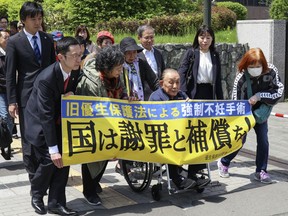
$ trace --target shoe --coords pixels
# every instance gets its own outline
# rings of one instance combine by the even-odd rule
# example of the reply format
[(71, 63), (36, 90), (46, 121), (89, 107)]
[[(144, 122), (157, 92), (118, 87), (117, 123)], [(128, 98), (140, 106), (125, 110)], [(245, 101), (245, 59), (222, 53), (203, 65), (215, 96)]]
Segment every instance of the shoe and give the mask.
[(256, 172), (254, 176), (254, 179), (261, 182), (262, 183), (266, 184), (270, 184), (272, 183), (272, 179), (270, 177), (268, 173), (263, 170), (260, 171), (262, 172)]
[(217, 164), (218, 168), (218, 172), (220, 177), (225, 178), (229, 178), (230, 176), (228, 170), (229, 167), (222, 164), (220, 160), (218, 160)]
[(89, 197), (84, 195), (84, 197), (87, 203), (91, 205), (96, 206), (101, 204), (101, 198), (96, 194), (92, 195), (94, 196), (89, 196)]
[(101, 193), (103, 191), (101, 186), (100, 183), (96, 183), (96, 193)]
[(1, 154), (5, 160), (11, 160), (11, 153), (8, 149), (6, 152), (5, 148), (1, 148)]
[(35, 210), (35, 212), (42, 215), (47, 213), (44, 205), (43, 199), (34, 197), (32, 197), (31, 204), (32, 206)]
[[(115, 172), (120, 174), (120, 175), (123, 175), (123, 171), (121, 167), (118, 167), (118, 164), (116, 164), (116, 166), (115, 166)], [(120, 165), (119, 166), (120, 166)]]
[(195, 187), (199, 188), (203, 188), (208, 185), (211, 181), (211, 180), (207, 178), (208, 179), (202, 178), (198, 178), (196, 181), (196, 186)]
[(58, 204), (54, 207), (48, 207), (48, 213), (53, 214), (64, 215), (68, 215), (73, 216), (78, 215), (78, 212), (70, 209), (59, 204)]
[(196, 181), (195, 181), (191, 179), (182, 177), (180, 182), (174, 181), (173, 181), (176, 186), (179, 190), (184, 190), (195, 187), (196, 185)]

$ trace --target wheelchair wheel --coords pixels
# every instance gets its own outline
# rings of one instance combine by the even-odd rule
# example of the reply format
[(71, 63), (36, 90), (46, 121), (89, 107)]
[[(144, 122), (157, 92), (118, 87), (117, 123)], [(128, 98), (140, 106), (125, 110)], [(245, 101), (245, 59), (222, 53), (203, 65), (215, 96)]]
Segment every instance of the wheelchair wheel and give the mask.
[(155, 201), (159, 201), (161, 199), (161, 195), (160, 192), (162, 188), (161, 184), (156, 184), (158, 185), (153, 185), (151, 191), (152, 196)]
[(147, 188), (150, 184), (152, 179), (153, 167), (153, 163), (141, 162), (133, 161), (121, 160), (121, 166), (123, 170), (123, 174), (125, 178), (126, 181), (132, 190), (136, 192), (141, 192)]

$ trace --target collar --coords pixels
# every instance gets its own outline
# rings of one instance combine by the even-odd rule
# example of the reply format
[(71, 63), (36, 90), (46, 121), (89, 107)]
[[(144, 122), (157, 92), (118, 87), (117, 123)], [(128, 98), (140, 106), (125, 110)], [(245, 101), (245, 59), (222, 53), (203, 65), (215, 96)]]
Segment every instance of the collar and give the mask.
[(144, 50), (142, 51), (145, 55), (147, 51), (149, 54), (149, 52), (154, 54), (154, 50), (153, 46), (151, 50), (148, 50), (146, 49), (141, 45), (143, 49)]
[(69, 76), (70, 76), (71, 72), (65, 72), (62, 67), (61, 63), (59, 63), (59, 64), (63, 77), (64, 82)]
[(135, 60), (134, 59), (133, 63), (130, 63), (124, 62), (123, 66), (125, 66), (123, 67), (127, 69), (130, 68), (130, 64), (134, 64), (135, 67), (136, 65), (137, 64), (139, 60), (138, 55)]
[[(31, 34), (25, 30), (25, 27), (23, 30), (29, 41), (31, 41), (33, 36), (35, 35), (33, 35)], [(35, 36), (38, 36), (37, 37), (37, 41), (39, 39), (40, 41), (40, 36), (39, 32), (36, 32)]]

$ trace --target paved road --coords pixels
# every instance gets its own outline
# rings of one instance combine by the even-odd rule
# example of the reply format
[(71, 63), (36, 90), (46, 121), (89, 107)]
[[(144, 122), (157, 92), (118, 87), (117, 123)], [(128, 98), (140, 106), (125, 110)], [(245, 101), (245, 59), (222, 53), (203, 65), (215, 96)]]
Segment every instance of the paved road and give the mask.
[[(187, 191), (184, 193), (169, 195), (166, 184), (164, 183), (160, 201), (156, 202), (152, 198), (150, 189), (139, 194), (131, 191), (127, 184), (122, 176), (114, 172), (115, 162), (109, 162), (107, 169), (101, 182), (104, 189), (100, 196), (104, 204), (96, 207), (89, 206), (83, 199), (80, 170), (80, 165), (72, 165), (67, 190), (67, 206), (75, 209), (79, 211), (81, 215), (117, 215), (121, 216), (136, 215), (162, 216), (187, 215), (257, 215), (288, 215), (288, 197), (287, 193), (288, 189), (288, 147), (287, 143), (288, 139), (288, 119), (271, 116), (269, 120), (270, 153), (269, 172), (276, 182), (270, 185), (264, 185), (253, 180), (255, 151), (255, 137), (254, 132), (250, 132), (248, 136), (247, 142), (240, 153), (232, 163), (230, 169), (231, 177), (227, 179), (220, 178), (217, 173), (216, 162), (211, 163), (211, 175), (212, 183), (200, 194), (195, 191)], [(37, 215), (32, 208), (30, 204), (31, 198), (29, 194), (30, 189), (29, 184), (28, 177), (23, 167), (21, 159), (20, 140), (14, 140), (13, 144), (14, 152), (14, 156), (11, 161), (5, 161), (0, 157), (0, 216), (14, 215), (25, 216)], [(273, 112), (288, 114), (288, 103), (280, 103), (274, 107)], [(152, 185), (158, 183), (154, 179)]]

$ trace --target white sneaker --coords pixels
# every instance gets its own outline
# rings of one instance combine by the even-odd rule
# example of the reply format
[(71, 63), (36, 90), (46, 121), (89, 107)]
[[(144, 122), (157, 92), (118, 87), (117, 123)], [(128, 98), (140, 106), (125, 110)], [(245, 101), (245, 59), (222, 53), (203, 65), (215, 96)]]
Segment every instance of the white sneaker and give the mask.
[(228, 166), (224, 166), (219, 159), (217, 163), (218, 168), (218, 172), (220, 177), (225, 178), (229, 178), (230, 176), (228, 170), (229, 167)]

